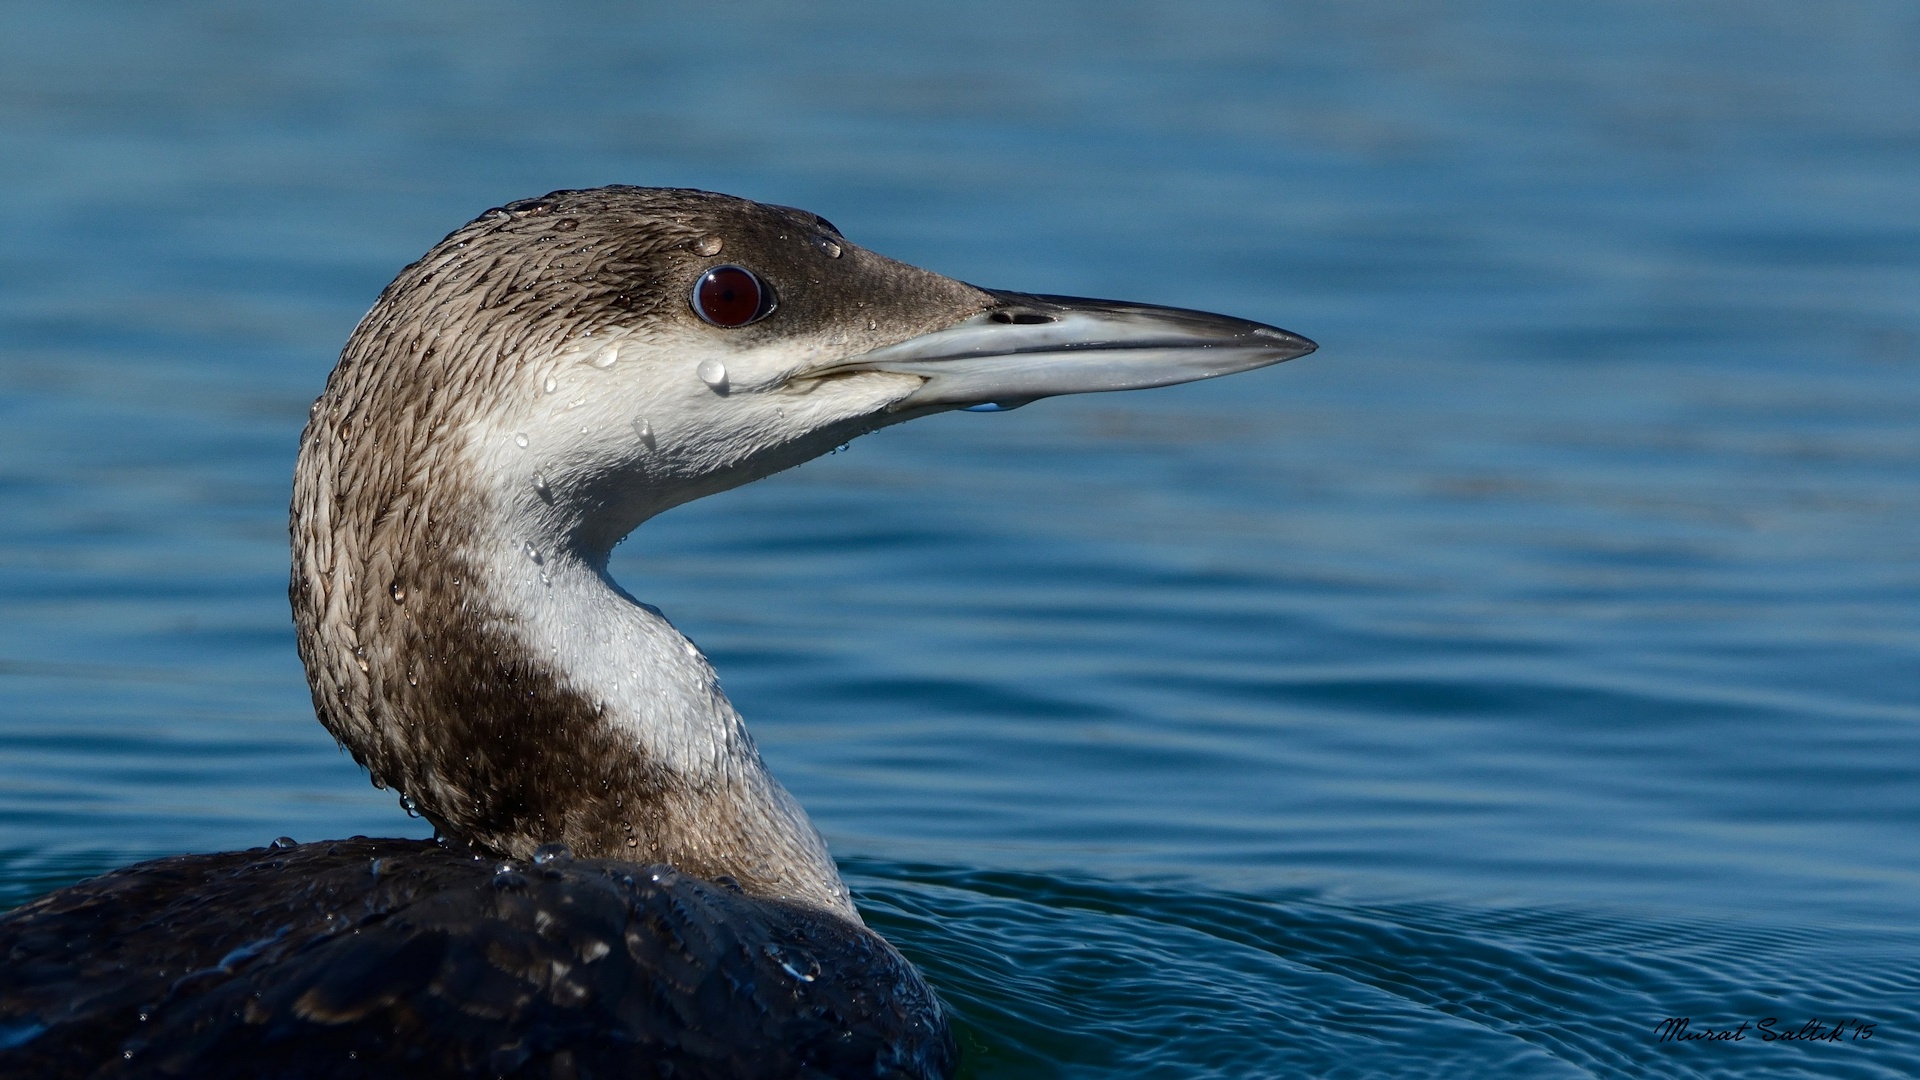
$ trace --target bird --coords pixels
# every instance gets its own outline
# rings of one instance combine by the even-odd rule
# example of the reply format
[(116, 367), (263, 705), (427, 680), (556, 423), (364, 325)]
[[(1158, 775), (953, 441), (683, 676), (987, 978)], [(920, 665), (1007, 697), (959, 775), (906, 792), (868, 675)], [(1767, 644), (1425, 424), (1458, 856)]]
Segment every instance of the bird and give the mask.
[(0, 1075), (48, 1077), (943, 1077), (956, 1068), (956, 1048), (942, 1003), (902, 954), (865, 925), (818, 830), (767, 768), (708, 660), (659, 610), (630, 596), (608, 573), (610, 551), (641, 523), (672, 507), (788, 469), (893, 423), (953, 410), (1001, 411), (1056, 395), (1171, 385), (1264, 367), (1314, 351), (1312, 340), (1258, 322), (1163, 306), (984, 289), (872, 253), (811, 212), (698, 190), (617, 186), (556, 192), (491, 209), (449, 235), (389, 283), (349, 338), (301, 435), (290, 512), (292, 621), (318, 719), (372, 778), (434, 827), (434, 840), (355, 838), (154, 859), (51, 893), (0, 918)]

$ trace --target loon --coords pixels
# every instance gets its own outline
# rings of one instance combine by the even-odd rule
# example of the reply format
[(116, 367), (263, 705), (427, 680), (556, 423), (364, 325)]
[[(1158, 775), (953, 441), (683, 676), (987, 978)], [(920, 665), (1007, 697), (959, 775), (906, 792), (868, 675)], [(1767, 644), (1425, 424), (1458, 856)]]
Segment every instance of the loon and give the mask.
[(373, 778), (434, 826), (436, 840), (349, 839), (148, 861), (50, 894), (0, 918), (0, 1075), (46, 1077), (934, 1077), (951, 1075), (957, 1054), (940, 1001), (899, 953), (864, 925), (818, 831), (769, 771), (704, 655), (657, 610), (628, 596), (607, 574), (611, 548), (645, 520), (674, 506), (787, 469), (887, 425), (952, 409), (1007, 409), (1053, 395), (1170, 385), (1262, 367), (1312, 352), (1314, 342), (1271, 326), (1177, 308), (982, 289), (862, 250), (816, 214), (699, 191), (621, 186), (556, 192), (487, 211), (399, 273), (351, 335), (301, 438), (291, 511), (293, 619), (318, 718)]

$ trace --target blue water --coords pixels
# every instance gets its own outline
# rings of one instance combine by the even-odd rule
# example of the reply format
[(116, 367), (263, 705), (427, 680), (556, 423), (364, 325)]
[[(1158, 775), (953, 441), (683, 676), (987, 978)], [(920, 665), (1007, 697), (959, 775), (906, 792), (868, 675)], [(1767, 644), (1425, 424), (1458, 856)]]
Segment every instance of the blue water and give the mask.
[[(706, 187), (820, 211), (861, 244), (984, 285), (1205, 307), (1290, 327), (1323, 343), (1315, 356), (1269, 371), (1169, 390), (1049, 401), (1008, 415), (949, 415), (890, 430), (786, 475), (667, 514), (619, 549), (615, 573), (709, 651), (772, 764), (828, 834), (870, 919), (921, 965), (956, 1012), (970, 1077), (1902, 1077), (1920, 1073), (1920, 11), (1899, 2), (878, 4), (182, 3), (16, 0), (0, 33), (0, 906), (141, 857), (353, 834), (423, 834), (313, 723), (287, 620), (284, 517), (296, 435), (345, 335), (393, 272), (482, 208), (556, 188), (622, 182)], [(1684, 1015), (1698, 1027), (1852, 1021), (1841, 1043), (1659, 1043), (1656, 1025)]]

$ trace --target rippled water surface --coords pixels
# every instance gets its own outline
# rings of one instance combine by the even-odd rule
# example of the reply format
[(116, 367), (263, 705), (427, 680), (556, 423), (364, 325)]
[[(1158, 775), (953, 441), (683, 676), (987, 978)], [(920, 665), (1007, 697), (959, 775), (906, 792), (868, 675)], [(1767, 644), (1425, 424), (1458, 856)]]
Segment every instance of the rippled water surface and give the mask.
[[(0, 904), (157, 854), (353, 834), (423, 834), (313, 722), (285, 608), (285, 510), (296, 435), (343, 339), (392, 273), (460, 222), (508, 198), (611, 182), (700, 186), (818, 210), (862, 245), (986, 285), (1200, 306), (1280, 324), (1322, 341), (1319, 354), (1278, 369), (1176, 389), (1045, 402), (1010, 415), (949, 415), (890, 430), (784, 476), (668, 513), (619, 550), (615, 573), (709, 651), (775, 769), (822, 824), (873, 921), (923, 967), (955, 1010), (974, 1077), (1920, 1076), (1920, 15), (1903, 3), (803, 5), (412, 4), (18, 2), (6, 5), (0, 87)], [(1843, 1042), (1661, 1044), (1655, 1026), (1682, 1015), (1698, 1026), (1850, 1021)]]

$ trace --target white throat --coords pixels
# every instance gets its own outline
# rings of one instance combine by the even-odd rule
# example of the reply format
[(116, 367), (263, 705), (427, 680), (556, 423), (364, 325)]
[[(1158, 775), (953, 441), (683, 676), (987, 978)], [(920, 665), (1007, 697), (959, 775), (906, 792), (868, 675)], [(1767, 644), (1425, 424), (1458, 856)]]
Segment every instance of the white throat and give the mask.
[(708, 659), (659, 612), (625, 594), (594, 559), (542, 527), (543, 521), (514, 515), (471, 539), (467, 564), (485, 570), (481, 585), (501, 624), (494, 628), (499, 639), (518, 642), (534, 670), (546, 669), (559, 689), (588, 704), (602, 733), (627, 746), (645, 763), (649, 780), (640, 791), (583, 792), (575, 797), (614, 799), (617, 810), (634, 809), (627, 818), (626, 849), (603, 853), (629, 859), (667, 862), (712, 877), (731, 877), (755, 891), (827, 908), (857, 920), (851, 901), (822, 840), (799, 804), (766, 769), (741, 717), (726, 696)]

